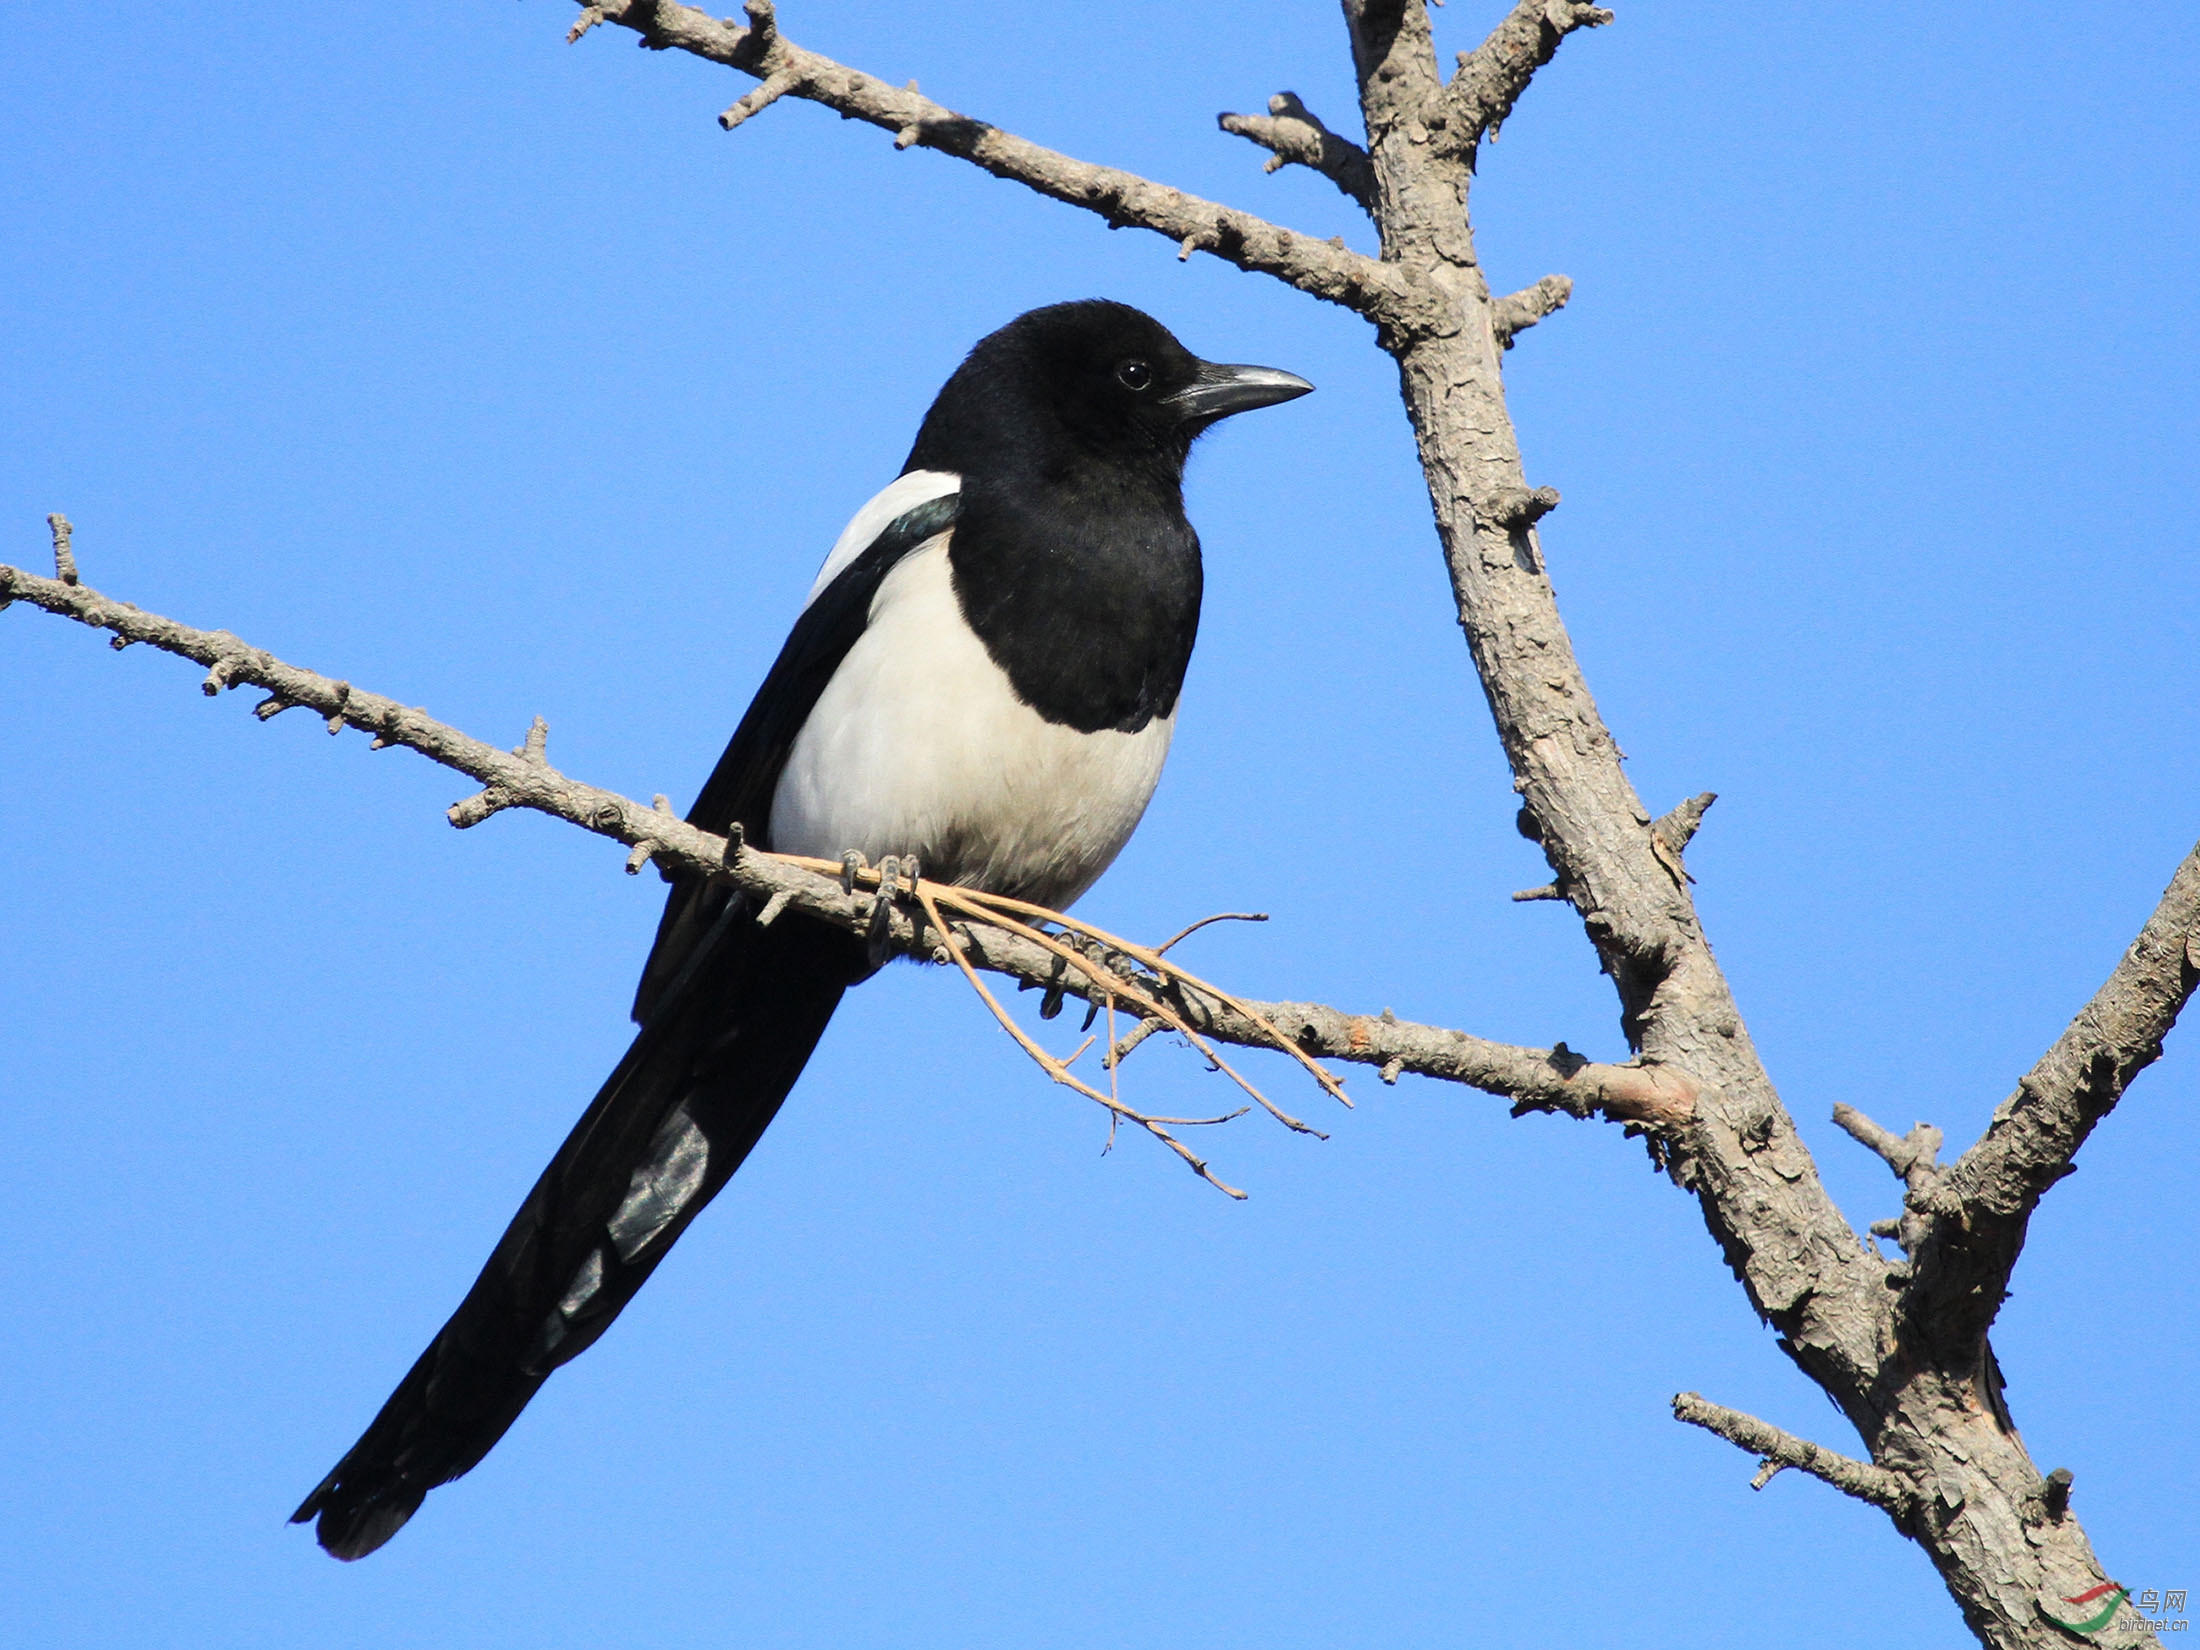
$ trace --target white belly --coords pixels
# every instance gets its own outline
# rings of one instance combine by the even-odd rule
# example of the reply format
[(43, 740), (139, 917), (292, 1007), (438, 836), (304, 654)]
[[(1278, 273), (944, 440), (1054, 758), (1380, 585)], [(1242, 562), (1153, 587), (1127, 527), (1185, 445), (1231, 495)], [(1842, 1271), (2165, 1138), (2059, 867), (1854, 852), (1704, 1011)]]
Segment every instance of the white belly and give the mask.
[(1063, 908), (1090, 887), (1131, 836), (1158, 782), (1173, 728), (1174, 714), (1131, 734), (1110, 730), (1089, 734), (1047, 721), (1021, 702), (961, 615), (941, 535), (905, 557), (880, 585), (866, 629), (827, 686), (793, 747), (773, 798), (769, 835), (773, 850), (836, 859), (852, 848), (870, 859), (915, 853), (927, 875)]

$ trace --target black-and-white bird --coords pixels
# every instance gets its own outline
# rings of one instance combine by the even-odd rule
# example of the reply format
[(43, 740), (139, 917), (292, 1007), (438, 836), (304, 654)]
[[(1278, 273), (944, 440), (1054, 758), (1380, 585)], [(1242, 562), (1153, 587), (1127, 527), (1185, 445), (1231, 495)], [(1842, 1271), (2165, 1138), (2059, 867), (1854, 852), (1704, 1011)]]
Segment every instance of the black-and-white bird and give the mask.
[[(713, 833), (739, 825), (752, 845), (823, 858), (917, 856), (923, 875), (1064, 908), (1090, 887), (1128, 840), (1155, 788), (1170, 741), (1202, 600), (1200, 544), (1182, 509), (1182, 473), (1193, 440), (1222, 417), (1305, 395), (1313, 386), (1288, 372), (1200, 361), (1147, 314), (1097, 299), (1032, 310), (981, 341), (936, 397), (900, 476), (859, 510), (829, 554), (787, 641), (687, 818)], [(526, 1198), (471, 1290), (353, 1448), (295, 1512), (333, 1556), (355, 1560), (388, 1541), (434, 1488), (471, 1470), (497, 1442), (550, 1373), (598, 1338), (754, 1146), (803, 1068), (846, 988), (873, 971), (862, 938), (791, 914), (765, 927), (740, 894), (696, 880), (675, 881), (635, 997), (636, 1039)]]

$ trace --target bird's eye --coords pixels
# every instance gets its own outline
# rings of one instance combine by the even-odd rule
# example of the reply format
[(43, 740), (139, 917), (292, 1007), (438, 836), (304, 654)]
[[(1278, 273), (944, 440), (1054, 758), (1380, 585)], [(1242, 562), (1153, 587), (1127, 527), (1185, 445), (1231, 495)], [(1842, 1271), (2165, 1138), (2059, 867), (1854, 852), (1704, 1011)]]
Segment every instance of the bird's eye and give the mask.
[(1130, 359), (1122, 362), (1116, 370), (1117, 379), (1127, 388), (1135, 392), (1145, 390), (1152, 381), (1152, 370), (1147, 362), (1137, 359)]

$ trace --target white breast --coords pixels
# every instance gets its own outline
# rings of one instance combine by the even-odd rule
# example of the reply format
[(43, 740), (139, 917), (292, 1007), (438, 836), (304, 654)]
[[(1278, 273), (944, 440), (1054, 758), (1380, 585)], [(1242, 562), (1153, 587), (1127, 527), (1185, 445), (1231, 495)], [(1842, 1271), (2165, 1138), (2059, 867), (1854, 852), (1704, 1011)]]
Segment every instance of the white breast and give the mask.
[(917, 853), (928, 876), (1065, 907), (1092, 884), (1126, 843), (1154, 792), (1173, 730), (1174, 714), (1133, 733), (1108, 730), (1089, 734), (1047, 721), (1021, 702), (965, 621), (953, 590), (944, 533), (907, 555), (884, 580), (873, 602), (868, 627), (839, 667), (795, 742), (773, 798), (769, 839), (774, 850), (836, 859), (851, 848), (871, 859)]

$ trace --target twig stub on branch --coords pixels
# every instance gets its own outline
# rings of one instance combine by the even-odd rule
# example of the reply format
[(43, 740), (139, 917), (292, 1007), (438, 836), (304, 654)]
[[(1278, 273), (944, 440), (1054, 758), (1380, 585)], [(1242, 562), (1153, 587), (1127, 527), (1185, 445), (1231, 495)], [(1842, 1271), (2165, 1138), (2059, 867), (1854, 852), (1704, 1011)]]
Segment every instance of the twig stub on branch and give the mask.
[(1493, 333), (1503, 349), (1511, 349), (1517, 334), (1532, 327), (1567, 304), (1572, 294), (1573, 281), (1565, 275), (1548, 275), (1529, 287), (1494, 300), (1489, 308)]
[(1216, 117), (1220, 129), (1272, 151), (1264, 171), (1273, 172), (1294, 163), (1320, 173), (1372, 216), (1376, 207), (1374, 174), (1367, 152), (1357, 143), (1329, 129), (1293, 92), (1282, 91), (1269, 99), (1267, 117), (1224, 112)]

